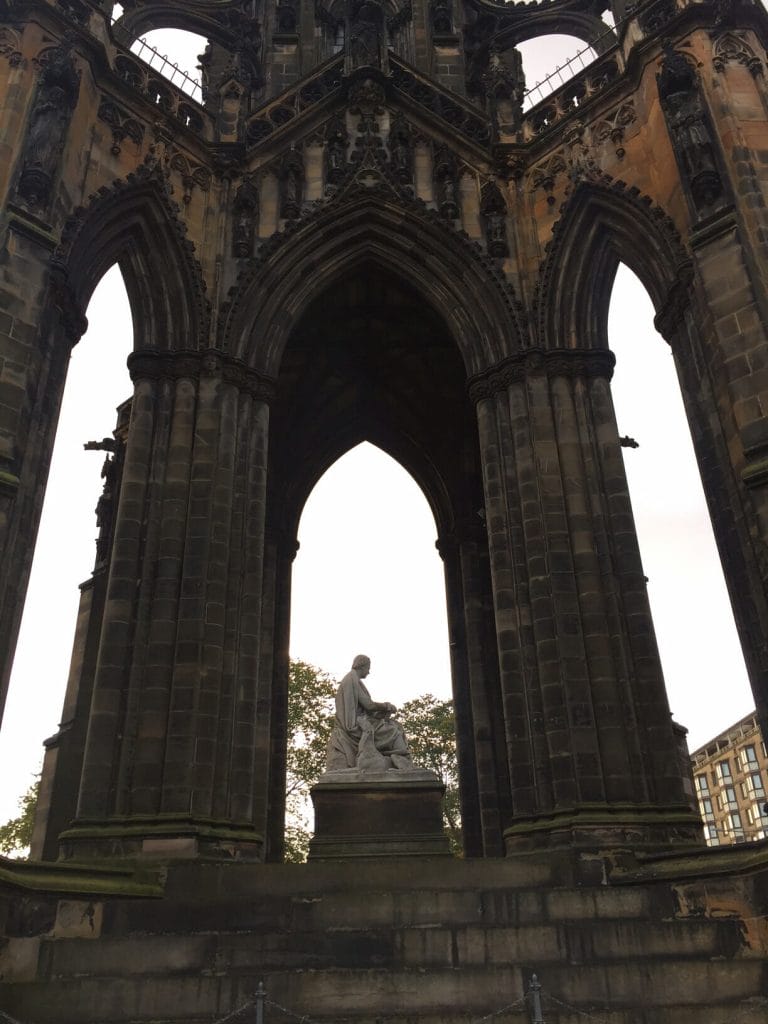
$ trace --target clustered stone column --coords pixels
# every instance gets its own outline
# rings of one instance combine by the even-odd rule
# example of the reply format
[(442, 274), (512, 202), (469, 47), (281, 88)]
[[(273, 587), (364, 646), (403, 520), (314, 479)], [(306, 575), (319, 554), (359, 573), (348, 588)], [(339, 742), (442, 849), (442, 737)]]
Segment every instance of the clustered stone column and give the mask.
[(476, 402), (483, 467), (504, 723), (513, 809), (512, 824), (504, 831), (507, 850), (543, 846), (549, 842), (614, 841), (663, 842), (696, 838), (696, 823), (685, 805), (672, 728), (639, 555), (609, 386), (614, 358), (608, 351), (527, 351), (474, 378), (470, 391)]
[(213, 850), (258, 857), (262, 855), (269, 744), (256, 738), (269, 735), (269, 725), (259, 719), (269, 708), (258, 696), (270, 382), (217, 352), (143, 352), (132, 355), (129, 364), (135, 387), (94, 686), (94, 690), (76, 823), (62, 838), (64, 851), (103, 849), (104, 841), (126, 853), (167, 849)]

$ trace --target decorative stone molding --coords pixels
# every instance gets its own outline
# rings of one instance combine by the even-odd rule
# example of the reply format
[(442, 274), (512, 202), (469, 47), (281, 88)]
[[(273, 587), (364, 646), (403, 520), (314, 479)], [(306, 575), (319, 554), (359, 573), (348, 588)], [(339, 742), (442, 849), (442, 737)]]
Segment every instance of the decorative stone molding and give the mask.
[(111, 152), (116, 156), (120, 155), (122, 142), (127, 138), (134, 142), (137, 146), (141, 145), (144, 135), (144, 127), (134, 118), (119, 106), (110, 97), (102, 96), (97, 116), (112, 129), (113, 141)]
[(142, 350), (132, 353), (128, 358), (128, 367), (132, 382), (143, 380), (178, 380), (183, 379), (198, 380), (202, 377), (216, 377), (226, 384), (233, 385), (257, 400), (269, 402), (274, 394), (276, 381), (251, 369), (243, 362), (214, 348), (197, 351), (183, 351), (171, 352), (155, 350)]
[(468, 382), (469, 398), (475, 403), (504, 391), (511, 385), (524, 380), (530, 376), (581, 378), (600, 378), (611, 379), (615, 363), (615, 357), (612, 352), (606, 349), (556, 349), (548, 351), (538, 348), (520, 352), (472, 377)]
[(192, 192), (195, 186), (199, 187), (203, 192), (207, 192), (210, 187), (212, 176), (210, 172), (206, 167), (198, 165), (191, 165), (187, 159), (180, 153), (176, 151), (170, 159), (169, 165), (170, 169), (178, 172), (182, 178), (183, 191), (182, 200), (186, 206), (191, 202)]
[(686, 311), (690, 308), (691, 290), (693, 279), (693, 266), (689, 260), (680, 265), (676, 279), (668, 293), (664, 304), (654, 318), (654, 325), (657, 330), (667, 342), (671, 342), (675, 332), (683, 321)]
[(191, 328), (198, 337), (208, 339), (211, 312), (201, 265), (195, 257), (195, 246), (186, 236), (187, 228), (179, 216), (179, 206), (172, 200), (162, 161), (155, 152), (136, 170), (123, 179), (116, 179), (110, 187), (105, 186), (88, 196), (87, 205), (77, 207), (64, 225), (59, 243), (51, 257), (51, 266), (60, 267), (66, 278), (70, 278), (73, 255), (79, 248), (78, 259), (83, 259), (94, 230), (104, 226), (105, 220), (119, 217), (134, 204), (158, 204), (169, 231), (169, 238), (176, 241), (174, 258), (184, 281), (185, 293), (190, 296), (195, 313), (195, 326)]
[(9, 63), (14, 68), (23, 66), (25, 62), (21, 49), (21, 39), (19, 35), (8, 26), (0, 28), (0, 56), (4, 57)]
[(742, 34), (735, 32), (726, 32), (715, 39), (713, 49), (713, 66), (717, 72), (723, 73), (727, 64), (736, 63), (746, 67), (754, 77), (762, 75), (764, 71), (763, 63), (757, 56)]
[(634, 107), (630, 101), (622, 104), (606, 117), (592, 125), (591, 134), (593, 142), (598, 145), (609, 141), (614, 144), (616, 155), (619, 159), (623, 159), (625, 152), (623, 145), (627, 127), (636, 121), (637, 117)]
[(710, 212), (724, 201), (724, 184), (719, 168), (715, 141), (704, 101), (701, 95), (697, 73), (687, 57), (668, 43), (664, 48), (660, 71), (656, 78), (660, 101), (682, 179), (695, 211), (700, 216)]
[(47, 49), (40, 57), (41, 72), (37, 92), (29, 119), (29, 126), (23, 149), (21, 171), (16, 186), (16, 193), (29, 209), (45, 212), (52, 202), (54, 185), (65, 144), (66, 134), (78, 100), (80, 85), (80, 71), (76, 68), (72, 53), (72, 42), (68, 37), (60, 45)]
[(73, 291), (68, 282), (66, 275), (60, 266), (54, 263), (50, 266), (49, 277), (49, 284), (50, 292), (54, 305), (59, 312), (61, 323), (67, 339), (73, 346), (87, 330), (88, 324), (86, 316), (75, 298)]

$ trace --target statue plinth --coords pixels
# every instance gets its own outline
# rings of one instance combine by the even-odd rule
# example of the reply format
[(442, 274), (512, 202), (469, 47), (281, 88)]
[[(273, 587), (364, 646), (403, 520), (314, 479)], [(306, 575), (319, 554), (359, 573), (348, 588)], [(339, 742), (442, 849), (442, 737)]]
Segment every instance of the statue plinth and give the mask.
[(315, 814), (315, 833), (310, 843), (309, 857), (311, 861), (402, 856), (442, 856), (451, 855), (442, 822), (442, 801), (444, 786), (433, 772), (421, 769), (374, 771), (348, 769), (325, 773), (311, 790)]

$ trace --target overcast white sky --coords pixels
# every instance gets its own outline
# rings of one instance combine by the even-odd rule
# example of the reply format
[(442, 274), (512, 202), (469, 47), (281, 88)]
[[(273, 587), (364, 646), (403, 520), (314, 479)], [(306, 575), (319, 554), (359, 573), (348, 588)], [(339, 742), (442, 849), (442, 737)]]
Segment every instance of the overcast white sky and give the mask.
[[(411, 477), (380, 451), (366, 444), (349, 453), (326, 473), (309, 499), (300, 524), (300, 550), (294, 566), (291, 654), (339, 676), (347, 670), (354, 654), (364, 652), (373, 657), (370, 685), (375, 697), (399, 702), (426, 691), (445, 697), (451, 695), (442, 565), (434, 547), (435, 525), (426, 501)], [(669, 347), (652, 329), (653, 310), (645, 292), (629, 272), (621, 270), (611, 307), (610, 340), (618, 359), (614, 390), (620, 432), (636, 437), (641, 448), (624, 451), (646, 575), (673, 713), (690, 731), (691, 750), (751, 710), (753, 704), (708, 519)], [(78, 600), (77, 584), (88, 577), (93, 561), (96, 526), (93, 512), (100, 492), (101, 452), (83, 452), (82, 443), (112, 433), (116, 406), (131, 393), (124, 360), (131, 347), (130, 313), (117, 269), (111, 270), (97, 289), (88, 311), (90, 330), (74, 350), (23, 626), (0, 741), (0, 823), (16, 813), (16, 801), (40, 766), (42, 739), (56, 731), (66, 679)], [(529, 73), (529, 81), (545, 77), (539, 67)], [(552, 49), (546, 59), (562, 62)]]

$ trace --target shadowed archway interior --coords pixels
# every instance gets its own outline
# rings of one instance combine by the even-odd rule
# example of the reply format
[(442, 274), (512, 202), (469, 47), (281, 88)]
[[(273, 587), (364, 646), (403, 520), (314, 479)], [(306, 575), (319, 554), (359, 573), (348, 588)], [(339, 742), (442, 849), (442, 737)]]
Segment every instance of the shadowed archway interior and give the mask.
[[(498, 680), (488, 676), (471, 692), (472, 660), (477, 662), (492, 649), (492, 636), (467, 627), (462, 588), (470, 585), (489, 622), (492, 603), (487, 544), (483, 544), (483, 491), (476, 422), (467, 391), (465, 365), (440, 315), (409, 284), (373, 261), (366, 261), (328, 287), (311, 302), (292, 332), (282, 360), (271, 410), (266, 535), (293, 552), (302, 508), (318, 480), (339, 457), (362, 441), (369, 441), (397, 460), (421, 486), (437, 523), (440, 552), (445, 563), (452, 674), (461, 769), (462, 811), (468, 853), (501, 852), (502, 838), (499, 802), (509, 801), (492, 781), (504, 777), (503, 737), (485, 730), (487, 780), (478, 780), (474, 717), (498, 722)], [(276, 809), (284, 791), (288, 618), (284, 613), (276, 618), (275, 704), (273, 708), (271, 806)], [(469, 541), (484, 549), (476, 579), (462, 582), (456, 553)], [(272, 815), (268, 856), (279, 859), (282, 845), (282, 814)], [(276, 593), (288, 593), (291, 562), (277, 558)]]

